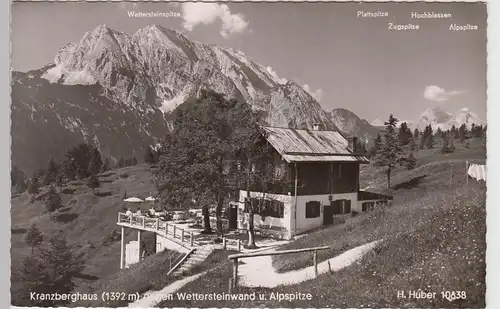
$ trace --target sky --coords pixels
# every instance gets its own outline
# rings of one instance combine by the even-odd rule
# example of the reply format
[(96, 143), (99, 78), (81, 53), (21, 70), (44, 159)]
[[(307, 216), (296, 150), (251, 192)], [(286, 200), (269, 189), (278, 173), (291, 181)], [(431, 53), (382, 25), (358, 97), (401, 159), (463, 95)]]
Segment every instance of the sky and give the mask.
[[(439, 107), (451, 114), (467, 106), (482, 119), (486, 119), (486, 4), (482, 3), (231, 3), (60, 3), (38, 3), (14, 2), (11, 9), (11, 66), (14, 71), (26, 71), (40, 68), (52, 62), (58, 50), (69, 42), (78, 42), (83, 35), (102, 23), (113, 29), (131, 34), (153, 23), (179, 30), (192, 40), (242, 50), (247, 56), (271, 70), (284, 80), (294, 80), (314, 96), (327, 111), (337, 108), (346, 108), (368, 121), (376, 119), (385, 120), (391, 113), (401, 120), (416, 120), (425, 109)], [(451, 14), (450, 19), (417, 19), (409, 17), (412, 12), (420, 13), (427, 12)], [(419, 30), (396, 31), (388, 29), (390, 23), (397, 25), (418, 24)], [(132, 12), (165, 12), (163, 17), (129, 17)], [(450, 30), (450, 24), (465, 25), (477, 25), (477, 30), (461, 31)], [(359, 12), (381, 12), (388, 15), (380, 17), (360, 17)]]

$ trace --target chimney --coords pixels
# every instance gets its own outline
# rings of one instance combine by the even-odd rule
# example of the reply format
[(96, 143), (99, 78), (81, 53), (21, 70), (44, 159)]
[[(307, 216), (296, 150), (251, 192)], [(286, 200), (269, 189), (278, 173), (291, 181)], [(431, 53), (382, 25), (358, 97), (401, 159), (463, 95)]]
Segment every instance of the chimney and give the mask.
[(357, 152), (357, 137), (349, 137), (347, 138), (348, 144), (348, 149), (353, 153)]
[(315, 131), (319, 131), (320, 129), (320, 125), (322, 124), (318, 123), (314, 123), (316, 124), (313, 124), (313, 130)]

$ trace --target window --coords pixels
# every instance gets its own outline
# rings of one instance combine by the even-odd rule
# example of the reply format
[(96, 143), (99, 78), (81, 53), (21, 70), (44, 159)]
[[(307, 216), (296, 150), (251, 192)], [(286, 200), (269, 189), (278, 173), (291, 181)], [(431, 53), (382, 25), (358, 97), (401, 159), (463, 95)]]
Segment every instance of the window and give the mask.
[(311, 201), (306, 203), (306, 218), (315, 218), (320, 217), (321, 213), (321, 205), (319, 201)]
[(331, 202), (331, 204), (333, 207), (333, 213), (336, 214), (346, 214), (351, 212), (351, 200), (343, 199), (345, 200), (336, 200)]
[(362, 203), (362, 211), (366, 211), (374, 208), (374, 202), (366, 202)]
[[(272, 199), (266, 199), (262, 200), (259, 198), (250, 198), (250, 201), (253, 206), (254, 214), (260, 215), (264, 217), (284, 218), (284, 203), (280, 201)], [(248, 206), (249, 205), (245, 203), (244, 213), (248, 213), (249, 211)]]

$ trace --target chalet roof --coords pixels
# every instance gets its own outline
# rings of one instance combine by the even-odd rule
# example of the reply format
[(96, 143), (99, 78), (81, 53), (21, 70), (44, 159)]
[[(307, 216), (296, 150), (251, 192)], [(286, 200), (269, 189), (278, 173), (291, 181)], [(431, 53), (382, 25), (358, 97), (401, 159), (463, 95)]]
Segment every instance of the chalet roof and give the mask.
[(369, 162), (366, 157), (354, 154), (348, 149), (348, 140), (338, 132), (334, 131), (310, 130), (303, 130), (287, 128), (263, 127), (267, 135), (267, 140), (287, 162), (350, 162), (367, 163)]

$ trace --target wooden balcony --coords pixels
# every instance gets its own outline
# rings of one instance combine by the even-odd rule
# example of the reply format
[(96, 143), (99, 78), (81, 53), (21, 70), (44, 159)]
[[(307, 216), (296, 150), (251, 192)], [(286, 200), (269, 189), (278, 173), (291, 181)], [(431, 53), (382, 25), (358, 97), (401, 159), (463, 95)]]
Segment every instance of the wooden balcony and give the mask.
[(191, 231), (187, 231), (179, 227), (173, 223), (161, 220), (158, 218), (152, 218), (140, 215), (127, 215), (124, 213), (118, 213), (118, 220), (117, 225), (128, 228), (138, 229), (139, 230), (153, 232), (170, 240), (184, 247), (191, 248), (197, 247), (199, 244), (195, 240), (195, 234)]

